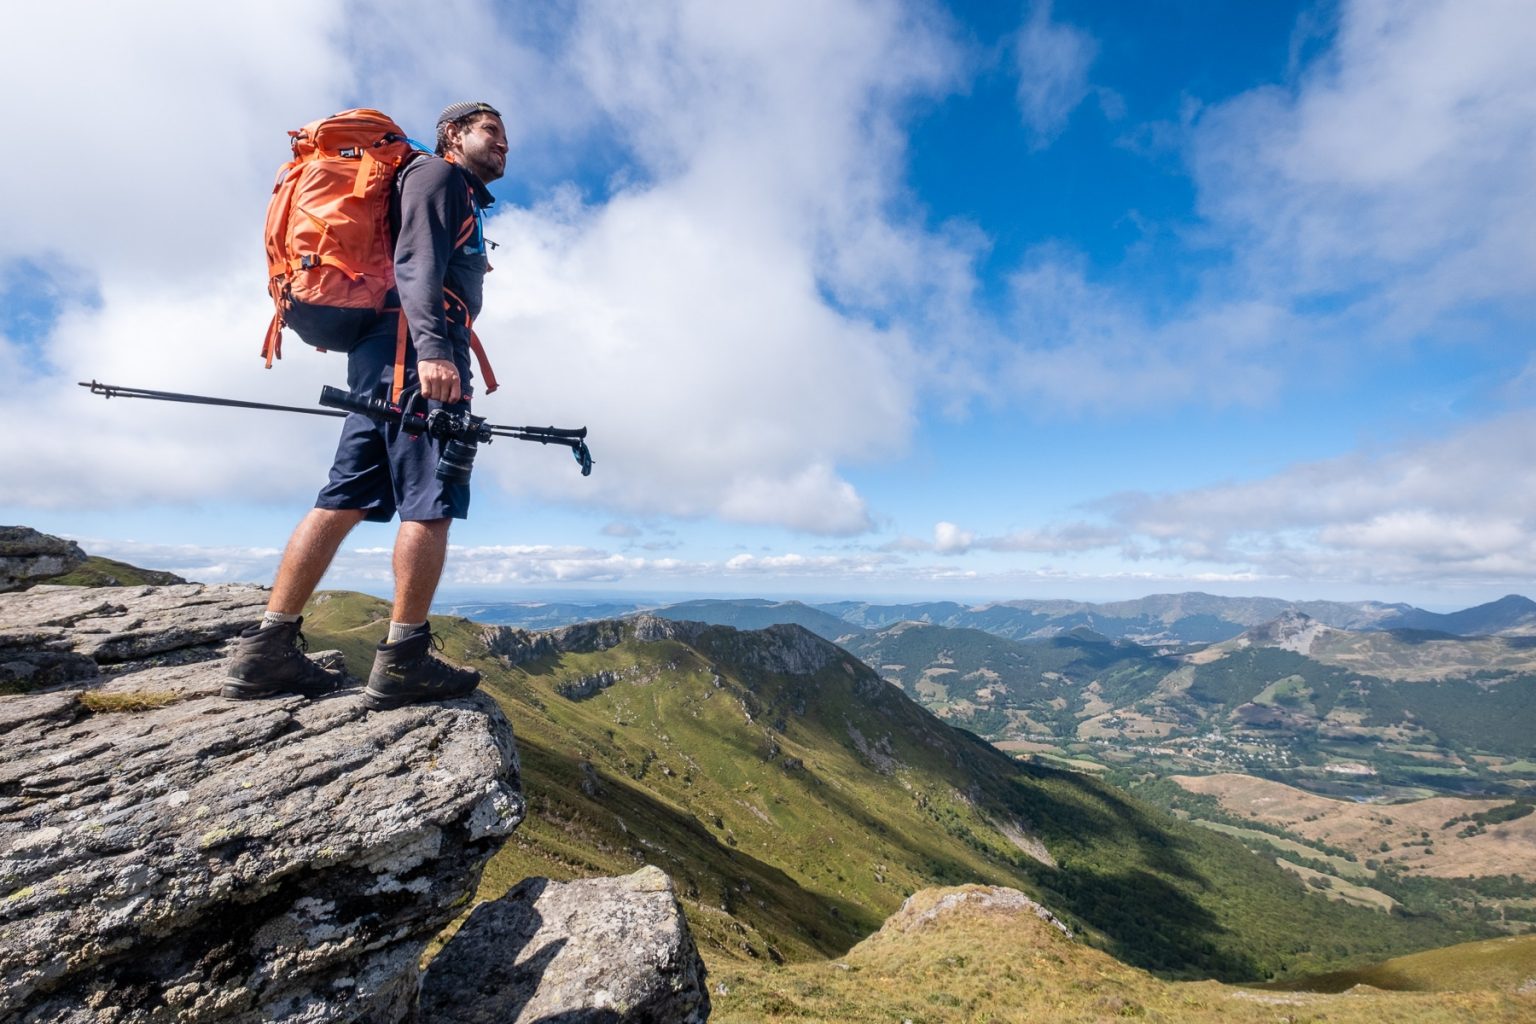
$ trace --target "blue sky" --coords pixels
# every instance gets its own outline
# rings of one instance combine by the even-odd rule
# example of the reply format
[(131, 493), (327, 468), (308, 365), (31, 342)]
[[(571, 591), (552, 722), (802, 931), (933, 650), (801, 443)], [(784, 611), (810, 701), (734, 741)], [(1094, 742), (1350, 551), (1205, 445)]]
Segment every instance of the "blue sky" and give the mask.
[[(269, 581), (280, 548), (323, 478), (335, 428), (325, 420), (90, 398), (78, 379), (303, 405), (344, 375), (340, 358), (301, 349), (267, 372), (255, 357), (267, 316), (259, 227), (287, 129), (349, 105), (386, 108), (418, 138), (447, 101), (482, 97), (507, 111), (513, 149), (487, 234), (498, 243), (480, 328), (505, 387), (476, 406), (494, 423), (588, 424), (598, 465), (586, 480), (559, 451), (502, 441), (479, 455), (473, 516), (456, 528), (445, 588), (514, 598), (619, 593), (988, 599), (1056, 596), (1098, 600), (1184, 590), (1306, 598), (1403, 600), (1443, 609), (1534, 590), (1536, 182), (1536, 7), (1521, 0), (1034, 2), (539, 3), (158, 3), (148, 11), (76, 0), (16, 14), (0, 48), (0, 102), (14, 137), (56, 139), (48, 161), (6, 161), (6, 230), (0, 241), (0, 373), (13, 383), (0, 519), (76, 538), (91, 551), (204, 579)], [(364, 526), (348, 541), (328, 584), (385, 591), (391, 529)]]

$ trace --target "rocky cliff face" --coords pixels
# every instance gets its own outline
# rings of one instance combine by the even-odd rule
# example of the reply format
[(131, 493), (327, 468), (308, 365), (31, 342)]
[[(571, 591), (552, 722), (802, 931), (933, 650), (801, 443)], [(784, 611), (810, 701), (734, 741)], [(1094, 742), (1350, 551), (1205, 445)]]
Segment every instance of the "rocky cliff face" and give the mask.
[(414, 1003), (421, 949), (470, 899), (483, 864), (524, 816), (512, 729), (489, 697), (368, 715), (354, 689), (327, 700), (224, 701), (219, 641), (250, 622), (265, 596), (254, 589), (187, 586), (114, 592), (57, 588), (0, 597), (13, 655), (21, 633), (49, 653), (91, 660), (98, 672), (63, 688), (0, 699), (0, 999), (0, 1018), (46, 1021), (400, 1020)]
[(31, 528), (18, 526), (0, 526), (0, 591), (16, 590), (35, 580), (69, 572), (86, 561), (87, 555), (73, 542), (43, 534)]
[(798, 625), (775, 625), (746, 634), (731, 627), (720, 627), (698, 622), (670, 620), (642, 613), (629, 619), (585, 623), (546, 632), (535, 632), (508, 626), (487, 627), (482, 636), (487, 652), (515, 666), (562, 652), (588, 653), (612, 648), (623, 641), (628, 630), (638, 642), (674, 640), (701, 648), (744, 667), (767, 672), (807, 676), (835, 664), (853, 662), (847, 652)]
[[(298, 697), (240, 702), (221, 699), (224, 641), (257, 617), (267, 594), (258, 588), (186, 586), (106, 590), (50, 587), (0, 596), (0, 662), (12, 693), (0, 702), (0, 1021), (367, 1021), (457, 1019), (418, 1014), (419, 959), (429, 939), (468, 907), (484, 864), (525, 816), (512, 727), (489, 696), (369, 714), (354, 687), (315, 702)], [(536, 971), (532, 991), (564, 1021), (664, 1019), (593, 1012), (590, 996), (541, 994)], [(588, 964), (602, 979), (634, 967), (635, 931), (631, 928)], [(479, 928), (481, 944), (518, 963), (520, 935)], [(702, 968), (686, 940), (677, 953), (689, 966), (702, 996)], [(543, 933), (545, 941), (570, 947), (570, 935)]]

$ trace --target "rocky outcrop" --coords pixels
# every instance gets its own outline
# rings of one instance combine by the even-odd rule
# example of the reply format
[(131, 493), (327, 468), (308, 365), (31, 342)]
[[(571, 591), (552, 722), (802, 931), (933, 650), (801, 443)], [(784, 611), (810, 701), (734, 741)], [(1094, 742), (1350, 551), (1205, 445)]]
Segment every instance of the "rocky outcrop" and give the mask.
[[(186, 586), (101, 589), (46, 587), (0, 596), (0, 665), (29, 690), (0, 701), (0, 1021), (379, 1022), (457, 1020), (418, 1008), (419, 960), (428, 941), (468, 906), (485, 863), (525, 816), (513, 730), (489, 695), (369, 714), (354, 685), (328, 698), (222, 699), (224, 641), (257, 618), (268, 594), (259, 588)], [(702, 1020), (708, 1009), (699, 961), (665, 877), (653, 869), (625, 879), (554, 885), (538, 880), (518, 888), (535, 921), (485, 912), (451, 956), (458, 960), (467, 941), (507, 964), (546, 966), (506, 997), (549, 1020)], [(583, 988), (581, 977), (602, 978), (597, 988)], [(316, 657), (342, 668), (334, 651)]]
[(422, 1020), (458, 1024), (516, 1024), (557, 1020), (574, 1024), (693, 1024), (707, 1020), (710, 1008), (704, 973), (669, 878), (653, 866), (628, 876), (559, 883), (540, 878), (526, 879), (501, 899), (479, 906), (425, 972), (421, 997)]
[(627, 629), (638, 642), (676, 641), (700, 647), (721, 658), (749, 669), (791, 675), (809, 675), (839, 663), (852, 663), (851, 657), (842, 649), (798, 625), (773, 625), (761, 630), (739, 631), (733, 628), (640, 614), (629, 619), (584, 623), (546, 632), (534, 632), (514, 627), (487, 627), (481, 635), (487, 652), (513, 666), (564, 653), (588, 653), (610, 649), (624, 641)]
[(1234, 645), (1239, 648), (1252, 646), (1263, 647), (1274, 647), (1305, 655), (1310, 653), (1316, 641), (1338, 631), (1298, 611), (1288, 611), (1277, 618), (1248, 630), (1235, 640)]
[(618, 682), (620, 677), (617, 673), (609, 670), (602, 670), (570, 681), (557, 684), (556, 691), (570, 700), (582, 700), (593, 696)]
[(508, 665), (515, 666), (563, 652), (592, 652), (610, 649), (621, 643), (625, 637), (624, 623), (615, 619), (574, 625), (546, 632), (535, 632), (515, 627), (501, 626), (486, 627), (482, 634), (482, 640), (488, 654), (503, 659)]
[(998, 886), (966, 885), (962, 886), (921, 890), (909, 897), (868, 942), (923, 930), (960, 917), (983, 915), (1004, 918), (1026, 915), (1032, 916), (1046, 923), (1069, 939), (1074, 938), (1071, 930), (1045, 907), (1017, 890)]
[(33, 581), (66, 573), (84, 563), (87, 557), (76, 543), (41, 533), (31, 528), (19, 526), (0, 526), (0, 591), (12, 591), (26, 586)]
[(267, 599), (266, 591), (251, 586), (186, 584), (166, 587), (88, 588), (40, 585), (24, 592), (0, 594), (0, 693), (30, 691), (62, 683), (87, 681), (99, 675), (117, 675), (150, 667), (203, 662), (221, 657), (224, 642), (260, 618)]
[(840, 663), (853, 663), (853, 659), (842, 649), (798, 625), (774, 625), (746, 635), (735, 631), (723, 632), (710, 644), (712, 653), (741, 665), (767, 672), (792, 675), (810, 675)]
[(0, 764), (0, 1019), (36, 1021), (399, 1021), (413, 1013), (421, 950), (472, 896), (481, 868), (525, 814), (511, 727), (488, 696), (369, 715), (355, 689), (327, 699), (223, 700), (221, 660), (153, 666), (153, 657), (209, 647), (217, 659), (217, 638), (250, 621), (249, 603), (265, 601), (256, 588), (170, 587), (101, 602), (101, 591), (44, 592), (28, 623), (6, 628), (37, 633), (58, 653), (95, 654), (101, 673), (87, 685), (0, 699), (0, 735), (7, 755)]

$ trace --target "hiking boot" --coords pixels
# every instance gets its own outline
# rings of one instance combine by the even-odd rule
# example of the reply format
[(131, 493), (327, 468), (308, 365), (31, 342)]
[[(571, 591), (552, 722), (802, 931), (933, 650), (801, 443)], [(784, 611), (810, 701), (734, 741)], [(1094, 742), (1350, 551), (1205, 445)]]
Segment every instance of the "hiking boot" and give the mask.
[(324, 669), (304, 655), (307, 644), (300, 630), (301, 618), (296, 622), (252, 626), (241, 633), (226, 666), (227, 681), (221, 691), (223, 697), (235, 699), (249, 699), (291, 694), (315, 697), (335, 692), (343, 683), (342, 675)]
[(410, 703), (446, 700), (468, 695), (477, 687), (480, 677), (478, 671), (453, 665), (434, 656), (433, 651), (442, 647), (441, 642), (426, 625), (415, 633), (395, 643), (379, 643), (364, 696), (365, 705), (372, 710), (394, 709)]

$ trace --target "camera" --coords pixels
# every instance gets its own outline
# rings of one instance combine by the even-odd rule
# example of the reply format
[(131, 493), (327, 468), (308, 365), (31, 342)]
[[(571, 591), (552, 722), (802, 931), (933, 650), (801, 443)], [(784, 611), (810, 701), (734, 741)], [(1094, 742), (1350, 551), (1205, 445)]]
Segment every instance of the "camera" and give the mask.
[(364, 398), (334, 387), (324, 386), (319, 401), (320, 405), (368, 416), (377, 420), (397, 424), (410, 436), (426, 435), (446, 441), (436, 469), (437, 478), (454, 483), (468, 483), (479, 443), (490, 443), (494, 437), (506, 437), (545, 444), (555, 444), (570, 448), (584, 476), (590, 475), (594, 460), (585, 442), (587, 428), (562, 428), (487, 424), (484, 418), (440, 408), (423, 413), (416, 407), (426, 402), (417, 391), (401, 406), (380, 398)]
[(439, 408), (423, 414), (413, 407), (422, 400), (418, 392), (403, 406), (396, 406), (381, 398), (366, 399), (327, 385), (322, 389), (320, 405), (358, 413), (400, 425), (402, 431), (414, 437), (422, 434), (445, 441), (435, 472), (438, 478), (448, 483), (469, 483), (479, 442), (492, 440), (492, 432), (483, 418)]
[(477, 442), (472, 440), (468, 441), (455, 437), (447, 442), (440, 456), (435, 472), (438, 478), (448, 483), (468, 483), (472, 471), (474, 458), (477, 452)]

